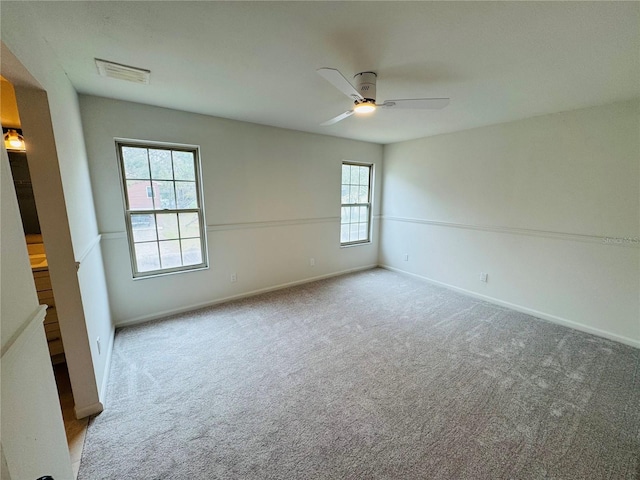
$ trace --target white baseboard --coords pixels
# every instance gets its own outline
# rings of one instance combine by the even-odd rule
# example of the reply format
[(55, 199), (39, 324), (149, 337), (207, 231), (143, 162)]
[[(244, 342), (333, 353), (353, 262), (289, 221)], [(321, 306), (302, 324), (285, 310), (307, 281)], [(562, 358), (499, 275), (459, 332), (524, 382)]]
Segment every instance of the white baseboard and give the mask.
[(162, 318), (169, 316), (199, 309), (231, 301), (249, 297), (278, 290), (329, 278), (343, 275), (359, 271), (369, 270), (378, 267), (377, 263), (354, 268), (317, 276), (264, 288), (259, 289), (210, 301), (190, 305), (174, 309), (166, 310), (149, 315), (145, 315), (131, 319), (118, 322), (116, 328), (134, 325)]
[(104, 406), (100, 401), (95, 403), (81, 407), (76, 406), (74, 410), (75, 410), (76, 418), (79, 419), (83, 418), (100, 413), (104, 410)]
[(115, 338), (115, 328), (112, 328), (109, 340), (107, 347), (105, 363), (105, 368), (102, 381), (99, 392), (99, 399), (103, 406), (107, 405), (106, 404), (106, 398), (107, 388), (111, 365), (112, 356)]
[(379, 265), (379, 267), (392, 271), (412, 276), (429, 282), (464, 294), (476, 298), (539, 318), (577, 330), (605, 338), (637, 348), (640, 348), (640, 341), (596, 328), (584, 325), (580, 323), (560, 317), (542, 312), (526, 307), (501, 300), (496, 298), (481, 294), (432, 279), (431, 278), (386, 265)]

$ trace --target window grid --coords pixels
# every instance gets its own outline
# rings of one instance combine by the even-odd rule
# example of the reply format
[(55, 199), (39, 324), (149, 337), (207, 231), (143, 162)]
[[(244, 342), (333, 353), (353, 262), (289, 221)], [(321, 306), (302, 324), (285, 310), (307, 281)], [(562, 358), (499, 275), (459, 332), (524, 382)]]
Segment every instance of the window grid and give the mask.
[[(181, 262), (184, 264), (184, 256), (182, 248), (182, 240), (191, 240), (196, 239), (200, 240), (200, 236), (182, 236), (181, 231), (179, 217), (177, 223), (178, 233), (178, 237), (165, 239), (160, 239), (160, 235), (158, 231), (158, 227), (157, 216), (153, 213), (155, 226), (156, 236), (157, 240), (133, 241), (133, 245), (144, 244), (159, 244), (167, 242), (179, 241), (180, 245)], [(161, 268), (164, 268), (162, 264), (163, 262), (162, 258), (163, 257), (159, 256), (159, 261)], [(185, 211), (180, 211), (181, 213)], [(138, 213), (134, 214), (137, 215)]]
[(341, 245), (350, 245), (370, 242), (371, 194), (372, 165), (367, 165), (343, 162), (342, 167), (341, 196), (341, 224), (340, 235)]
[[(206, 253), (204, 237), (204, 223), (200, 191), (197, 148), (189, 148), (117, 142), (123, 182), (127, 227), (134, 277), (142, 277), (206, 267)], [(144, 202), (136, 193), (138, 184), (152, 191), (151, 202)], [(182, 169), (177, 175), (176, 165), (179, 161)], [(152, 159), (152, 151), (162, 156)], [(163, 193), (163, 185), (170, 188)], [(177, 159), (177, 154), (182, 154), (182, 159)], [(160, 171), (164, 162), (165, 172)], [(167, 171), (167, 161), (171, 166)], [(158, 172), (154, 172), (153, 164)]]

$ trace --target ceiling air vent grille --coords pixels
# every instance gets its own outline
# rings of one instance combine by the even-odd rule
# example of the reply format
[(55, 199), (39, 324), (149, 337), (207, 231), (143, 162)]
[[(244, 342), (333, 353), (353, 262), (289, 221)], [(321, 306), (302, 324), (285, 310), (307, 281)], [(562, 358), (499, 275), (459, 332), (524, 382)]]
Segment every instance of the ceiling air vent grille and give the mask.
[(147, 85), (150, 83), (150, 72), (151, 71), (130, 66), (120, 64), (96, 58), (95, 60), (100, 76), (129, 81), (135, 83)]

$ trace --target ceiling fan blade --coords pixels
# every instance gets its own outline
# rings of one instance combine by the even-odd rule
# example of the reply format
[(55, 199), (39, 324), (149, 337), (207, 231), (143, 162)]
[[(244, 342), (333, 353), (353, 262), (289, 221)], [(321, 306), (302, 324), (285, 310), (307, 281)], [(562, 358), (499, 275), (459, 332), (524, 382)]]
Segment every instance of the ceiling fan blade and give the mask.
[(354, 114), (354, 110), (350, 110), (343, 113), (327, 121), (320, 124), (322, 126), (326, 126), (334, 124)]
[(450, 100), (449, 98), (423, 98), (421, 99), (409, 99), (387, 100), (383, 102), (380, 106), (385, 108), (408, 109), (441, 109), (447, 106)]
[(345, 77), (336, 69), (328, 68), (321, 68), (316, 71), (319, 74), (344, 94), (354, 100), (362, 100), (364, 99)]

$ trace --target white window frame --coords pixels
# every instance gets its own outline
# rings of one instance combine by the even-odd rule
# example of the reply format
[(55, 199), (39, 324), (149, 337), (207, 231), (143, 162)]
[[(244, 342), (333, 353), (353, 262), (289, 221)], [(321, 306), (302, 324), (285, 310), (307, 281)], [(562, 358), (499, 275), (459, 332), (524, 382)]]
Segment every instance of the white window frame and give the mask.
[(342, 191), (342, 166), (347, 165), (352, 166), (365, 167), (369, 167), (369, 175), (368, 198), (366, 203), (342, 203), (342, 194), (341, 197), (341, 207), (340, 211), (341, 225), (340, 232), (342, 227), (342, 208), (347, 207), (367, 207), (367, 238), (361, 240), (342, 242), (340, 233), (340, 247), (348, 247), (372, 243), (372, 205), (373, 191), (374, 169), (374, 164), (368, 163), (345, 160), (343, 160), (340, 165), (341, 170), (340, 183), (340, 187)]
[[(209, 268), (206, 234), (206, 226), (204, 208), (204, 202), (201, 175), (200, 151), (199, 146), (117, 138), (115, 139), (118, 169), (120, 176), (128, 243), (133, 279), (151, 278), (164, 275), (205, 269)], [(125, 172), (122, 151), (122, 147), (128, 147), (188, 152), (194, 154), (195, 182), (198, 208), (181, 208), (167, 209), (142, 209), (130, 210), (127, 192), (127, 180)], [(164, 268), (148, 271), (138, 271), (132, 222), (132, 215), (154, 215), (158, 213), (197, 213), (199, 220), (201, 254), (202, 262), (194, 265)], [(156, 243), (160, 244), (161, 241), (157, 235)], [(153, 189), (153, 182), (150, 187)]]

